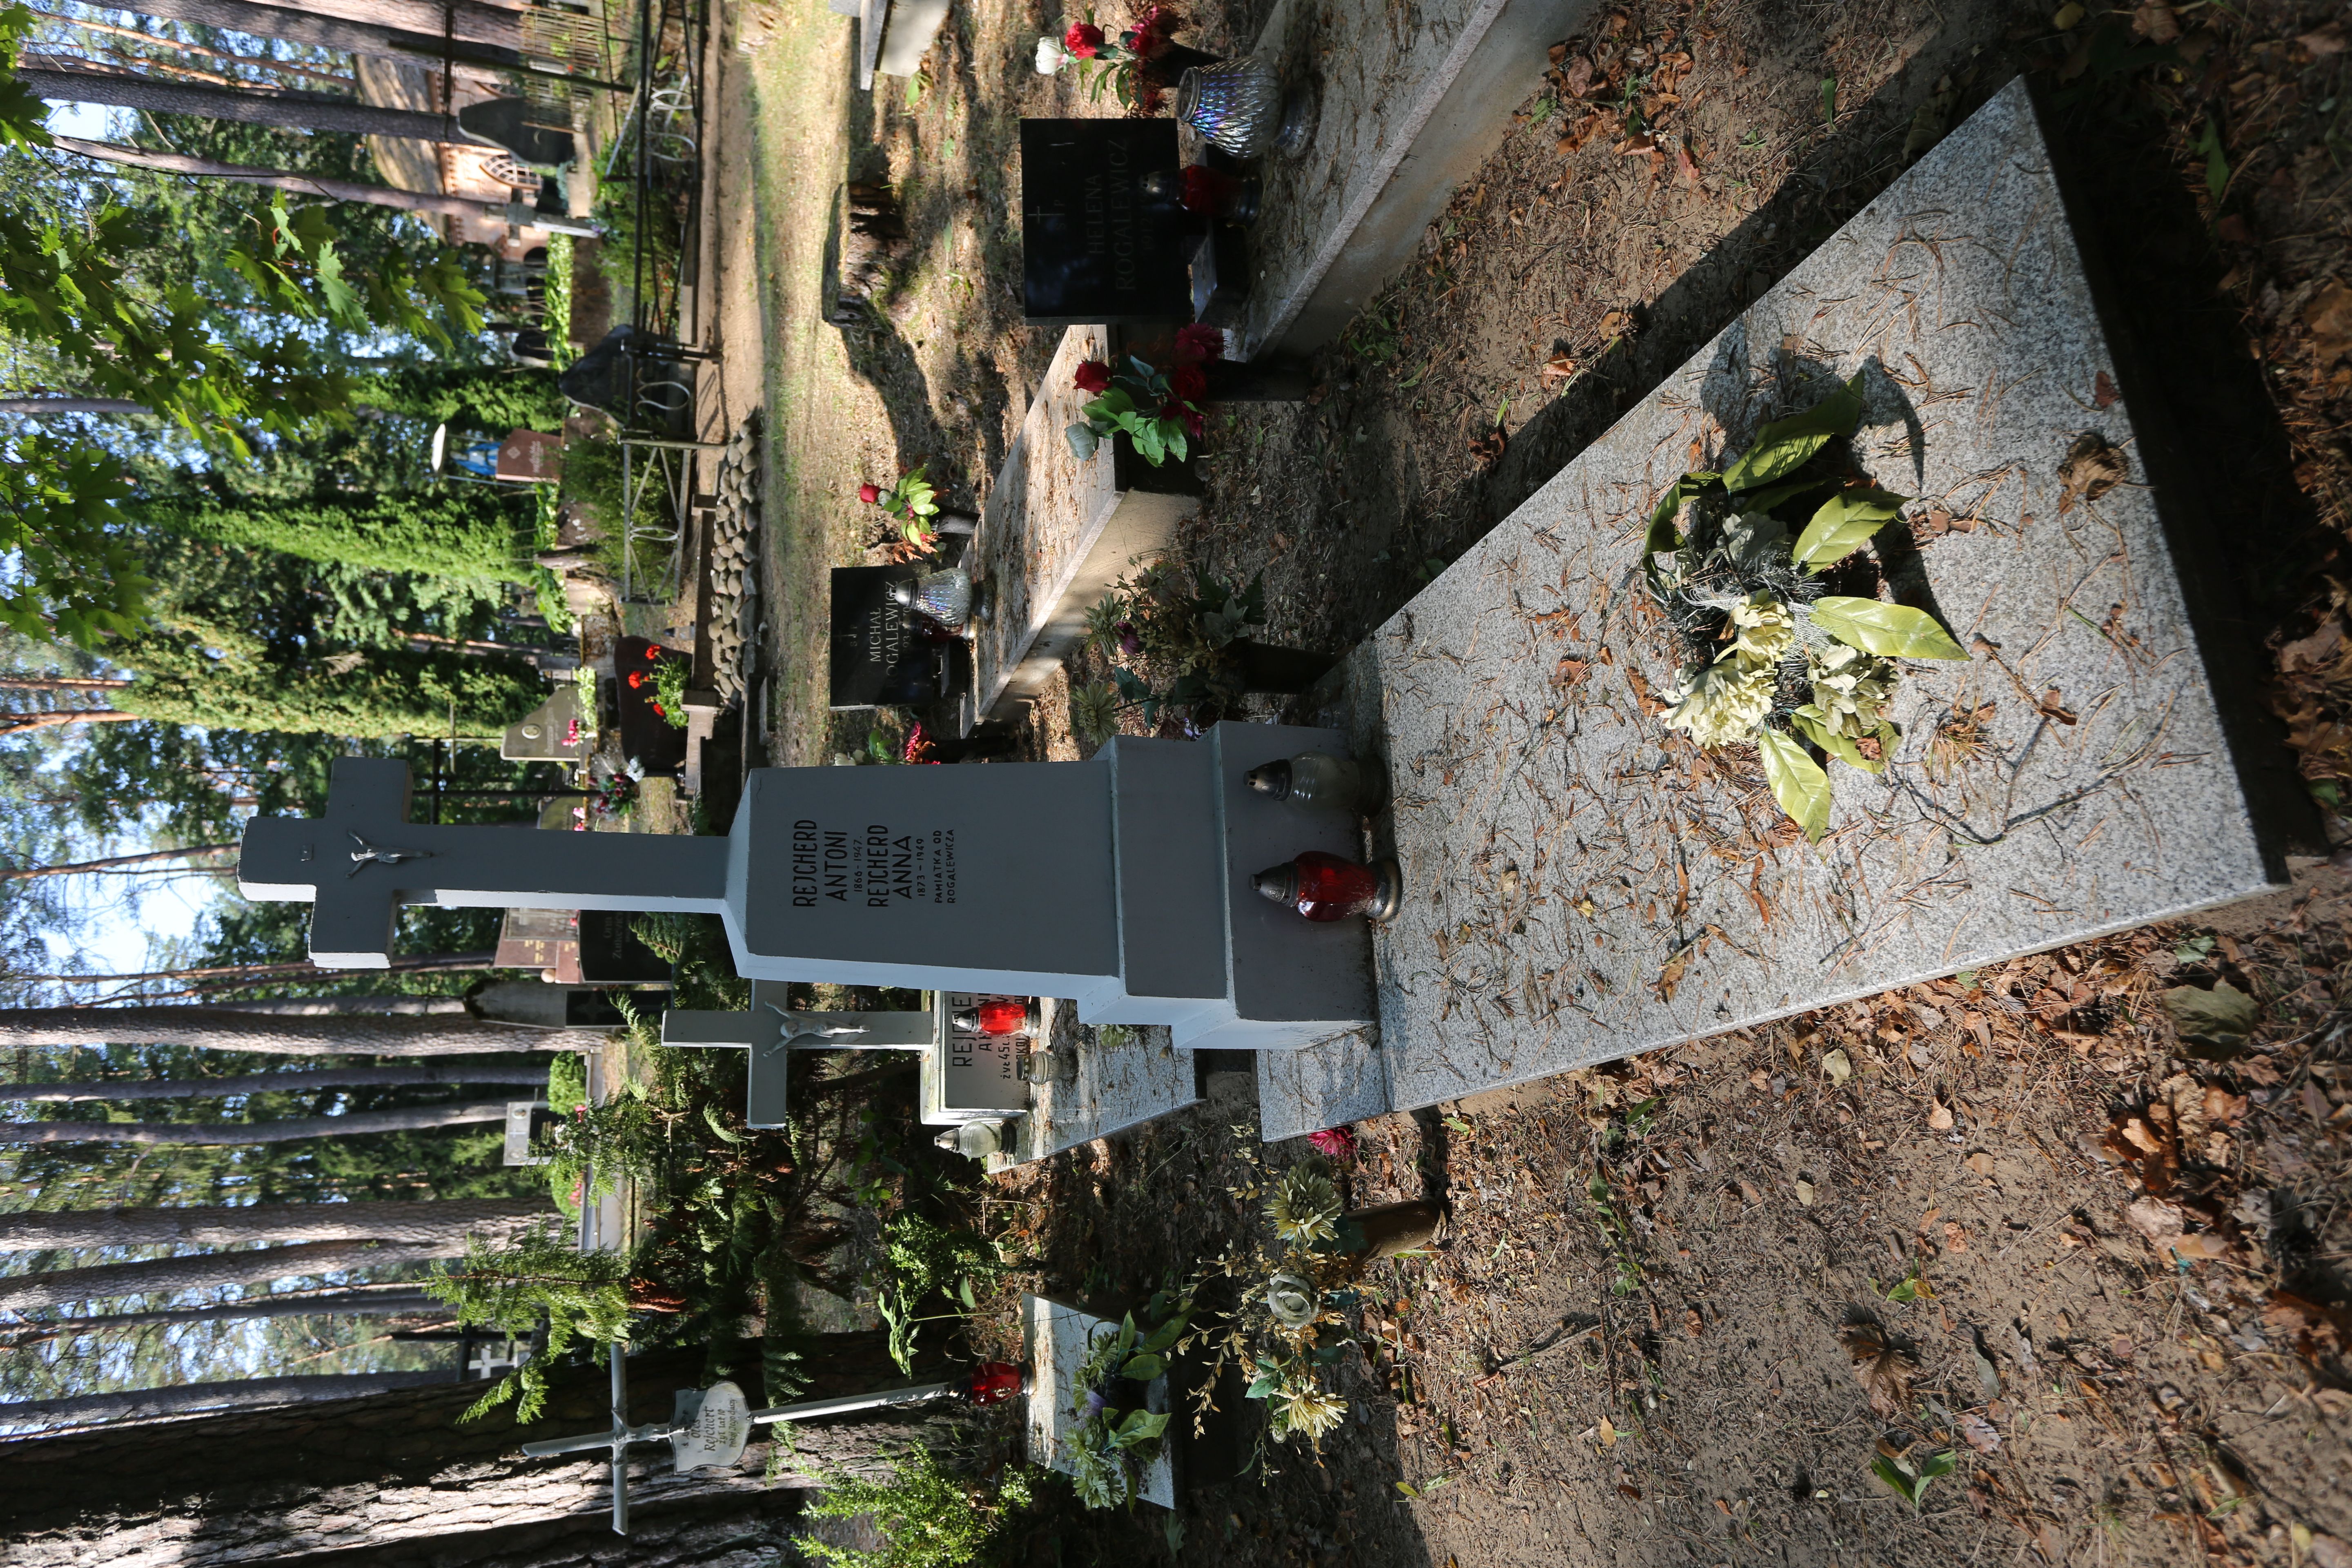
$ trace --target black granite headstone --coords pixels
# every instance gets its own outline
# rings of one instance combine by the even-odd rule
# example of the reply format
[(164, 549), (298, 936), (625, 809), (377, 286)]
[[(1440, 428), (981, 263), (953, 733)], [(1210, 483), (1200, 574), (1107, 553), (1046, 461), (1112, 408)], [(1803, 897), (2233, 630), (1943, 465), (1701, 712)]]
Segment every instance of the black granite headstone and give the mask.
[(1144, 175), (1181, 169), (1174, 121), (1163, 119), (1023, 120), (1021, 122), (1024, 321), (1030, 325), (1135, 324), (1191, 321), (1190, 286), (1182, 244), (1187, 224), (1181, 200), (1144, 190)]
[(593, 984), (627, 984), (646, 982), (666, 982), (671, 978), (671, 966), (635, 934), (630, 923), (638, 917), (624, 911), (589, 910), (580, 912), (578, 922), (581, 979)]
[(624, 756), (639, 766), (645, 777), (674, 775), (683, 770), (686, 758), (686, 730), (670, 723), (657, 703), (656, 672), (665, 661), (686, 661), (688, 655), (640, 637), (621, 637), (615, 644), (615, 715)]
[(950, 644), (926, 637), (889, 592), (895, 584), (913, 582), (920, 573), (906, 566), (838, 567), (831, 572), (831, 634), (830, 706), (835, 709), (921, 705), (939, 700), (950, 692)]

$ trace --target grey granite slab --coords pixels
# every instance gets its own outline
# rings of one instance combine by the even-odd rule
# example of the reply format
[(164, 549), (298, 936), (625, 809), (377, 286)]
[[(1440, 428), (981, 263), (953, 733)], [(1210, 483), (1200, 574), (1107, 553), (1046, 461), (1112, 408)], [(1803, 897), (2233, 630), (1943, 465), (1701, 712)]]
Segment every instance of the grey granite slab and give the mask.
[[(1116, 1334), (1120, 1324), (1032, 1294), (1022, 1299), (1025, 1360), (1030, 1372), (1025, 1424), (1029, 1460), (1068, 1474), (1072, 1468), (1066, 1453), (1067, 1434), (1074, 1423), (1072, 1405), (1076, 1379), (1097, 1334)], [(1153, 1463), (1143, 1470), (1138, 1490), (1139, 1499), (1170, 1510), (1175, 1506), (1173, 1442), (1166, 1442)], [(1164, 1374), (1147, 1385), (1146, 1407), (1157, 1413), (1170, 1409), (1168, 1380)]]
[[(1790, 1014), (2257, 894), (2284, 880), (2249, 810), (2116, 376), (2029, 98), (2020, 82), (1996, 97), (1386, 624), (1352, 658), (1356, 733), (1391, 766), (1394, 840), (1409, 891), (1402, 916), (1376, 934), (1381, 1014), (1379, 1055), (1391, 1108), (1412, 1108)], [(1913, 529), (1932, 605), (1974, 658), (1967, 664), (1911, 664), (1894, 713), (1904, 737), (1883, 777), (1836, 765), (1832, 827), (1817, 847), (1791, 835), (1748, 748), (1699, 752), (1654, 715), (1681, 663), (1640, 587), (1639, 552), (1650, 507), (1679, 473), (1738, 456), (1759, 421), (1803, 406), (1860, 371), (1868, 405), (1854, 452), (1874, 478), (1958, 525)], [(1267, 1066), (1293, 1077), (1267, 1127), (1322, 1126), (1361, 1100), (1366, 1047), (1340, 1042)], [(2086, 433), (2121, 450), (2128, 476), (2095, 500), (2065, 497), (2058, 469)]]
[(1075, 1058), (1076, 1076), (1064, 1081), (1032, 1085), (1028, 1117), (1003, 1131), (1009, 1155), (992, 1157), (992, 1169), (1034, 1161), (1149, 1121), (1198, 1101), (1192, 1052), (1172, 1047), (1168, 1028), (1153, 1026), (1129, 1028), (1115, 1046), (1089, 1042), (1078, 1026), (1067, 1000), (1043, 1000), (1041, 1036)]
[(1514, 113), (1540, 85), (1549, 46), (1575, 33), (1596, 7), (1591, 0), (1425, 0), (1413, 5), (1331, 5), (1307, 0), (1277, 0), (1251, 52), (1274, 59), (1288, 88), (1312, 100), (1312, 128), (1307, 144), (1294, 155), (1262, 159), (1265, 216), (1249, 233), (1254, 288), (1234, 329), (1237, 357), (1310, 351), (1332, 340), (1398, 274), (1460, 181), (1473, 174), (1511, 130)]

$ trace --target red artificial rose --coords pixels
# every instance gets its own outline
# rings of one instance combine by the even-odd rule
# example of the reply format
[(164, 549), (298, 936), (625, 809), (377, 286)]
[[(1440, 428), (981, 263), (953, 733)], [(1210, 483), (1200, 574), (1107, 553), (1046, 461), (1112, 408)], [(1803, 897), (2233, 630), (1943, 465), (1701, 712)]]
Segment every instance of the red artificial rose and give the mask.
[(1176, 420), (1194, 437), (1200, 437), (1204, 432), (1204, 420), (1202, 415), (1183, 403), (1171, 400), (1164, 405), (1159, 413), (1162, 420)]
[(1112, 372), (1105, 362), (1088, 361), (1081, 363), (1075, 371), (1074, 381), (1079, 390), (1091, 394), (1100, 394), (1110, 386)]
[(1208, 385), (1205, 373), (1196, 364), (1181, 364), (1170, 373), (1171, 395), (1176, 400), (1187, 404), (1198, 403), (1205, 397)]
[(1088, 23), (1076, 23), (1069, 27), (1064, 37), (1064, 46), (1073, 55), (1081, 58), (1092, 58), (1097, 57), (1104, 40), (1104, 34), (1099, 27)]
[(1181, 326), (1176, 333), (1175, 345), (1179, 361), (1215, 362), (1223, 359), (1224, 352), (1224, 333), (1221, 329), (1199, 323)]
[(872, 504), (878, 502), (881, 493), (879, 487), (870, 482), (862, 484), (858, 488), (858, 498), (862, 503)]

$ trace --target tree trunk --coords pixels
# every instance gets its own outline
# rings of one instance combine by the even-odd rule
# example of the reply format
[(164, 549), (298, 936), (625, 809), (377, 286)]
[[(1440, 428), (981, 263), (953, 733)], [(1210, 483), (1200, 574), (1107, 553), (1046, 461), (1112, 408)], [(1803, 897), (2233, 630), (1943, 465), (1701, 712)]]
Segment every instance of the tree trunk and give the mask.
[(320, 1242), (278, 1247), (229, 1251), (54, 1270), (0, 1278), (0, 1310), (20, 1311), (144, 1294), (204, 1289), (463, 1256), (462, 1237), (427, 1244), (389, 1247), (370, 1242)]
[[(110, 974), (85, 974), (65, 973), (7, 976), (14, 984), (57, 983), (107, 983), (159, 980), (207, 981), (255, 981), (278, 979), (315, 979), (322, 973), (315, 963), (300, 961)], [(446, 954), (394, 955), (387, 965), (388, 970), (411, 972), (485, 970), (494, 968), (495, 950)]]
[[(445, 27), (443, 6), (429, 0), (331, 0), (299, 10), (242, 0), (140, 0), (120, 7), (147, 16), (192, 23), (266, 38), (276, 38), (343, 53), (397, 58), (421, 56), (439, 63)], [(492, 51), (518, 51), (521, 42), (519, 18), (513, 10), (459, 0), (448, 17), (448, 31), (455, 44), (486, 46)], [(495, 65), (513, 63), (507, 54), (459, 48), (455, 51), (459, 60)]]
[[(0, 677), (0, 689), (113, 689), (129, 686), (132, 682), (126, 678), (72, 677)], [(116, 400), (68, 399), (0, 399), (0, 413), (19, 413), (32, 411), (14, 405), (20, 404), (41, 405), (61, 402), (110, 402)], [(128, 405), (131, 411), (138, 411), (138, 405)]]
[(391, 1067), (353, 1066), (205, 1078), (0, 1084), (0, 1102), (143, 1101), (352, 1088), (403, 1088), (450, 1084), (545, 1087), (549, 1068), (544, 1065), (473, 1066), (423, 1063)]
[[(503, 206), (481, 199), (415, 192), (383, 185), (221, 162), (205, 158), (56, 136), (53, 143), (65, 151), (98, 160), (155, 169), (193, 176), (244, 182), (336, 200), (464, 217), (481, 217), (487, 213), (503, 213)], [(16, 412), (4, 402), (0, 402), (0, 412)], [(134, 405), (123, 411), (138, 411)]]
[(44, 56), (42, 65), (17, 64), (15, 77), (37, 95), (48, 100), (91, 102), (155, 113), (173, 113), (243, 123), (462, 144), (476, 141), (457, 124), (457, 117), (369, 105), (352, 100), (291, 90), (219, 87), (171, 81), (80, 65), (60, 68), (69, 57)]
[(555, 1213), (546, 1197), (411, 1202), (374, 1201), (16, 1212), (0, 1215), (0, 1252), (91, 1247), (178, 1245), (230, 1246), (263, 1241), (322, 1242), (371, 1240), (404, 1244), (430, 1244), (476, 1230), (509, 1226)]
[(67, 1334), (102, 1332), (113, 1328), (268, 1319), (294, 1316), (341, 1316), (450, 1317), (456, 1309), (425, 1294), (407, 1282), (372, 1287), (365, 1285), (255, 1294), (241, 1300), (211, 1306), (37, 1320), (13, 1333), (0, 1336), (0, 1342), (15, 1347)]
[(110, 708), (97, 708), (35, 713), (0, 713), (0, 735), (14, 735), (33, 731), (77, 723), (94, 723), (136, 721), (140, 715)]
[(688, 1502), (643, 1510), (633, 1503), (630, 1532), (625, 1549), (617, 1544), (604, 1518), (592, 1513), (441, 1536), (426, 1542), (398, 1542), (337, 1552), (331, 1559), (333, 1568), (609, 1568), (625, 1562), (628, 1568), (785, 1568), (811, 1561), (797, 1542), (803, 1530), (799, 1491), (777, 1489), (707, 1496)]
[(230, 842), (152, 851), (42, 867), (0, 869), (0, 880), (31, 879), (138, 867), (239, 848), (237, 843)]
[(432, 1371), (293, 1375), (195, 1384), (0, 1404), (0, 1425), (39, 1423), (58, 1426), (179, 1416), (205, 1410), (275, 1407), (309, 1402), (349, 1398), (454, 1382), (451, 1371)]
[(348, 1136), (393, 1131), (419, 1131), (505, 1120), (506, 1100), (449, 1103), (256, 1121), (204, 1123), (86, 1121), (0, 1121), (0, 1145), (93, 1142), (146, 1145), (220, 1146), (288, 1142), (313, 1138)]
[(432, 1016), (453, 1017), (470, 1016), (465, 999), (455, 996), (353, 995), (223, 1000), (214, 1005), (227, 1011), (302, 1016)]
[[(601, 1047), (610, 1037), (607, 1031), (501, 1023), (457, 1016), (278, 1016), (222, 1007), (174, 1006), (0, 1008), (0, 1046), (153, 1044), (267, 1054), (423, 1057), (513, 1051), (584, 1051)], [(308, 964), (287, 967), (309, 972)]]
[[(0, 414), (31, 416), (70, 415), (127, 415), (151, 412), (145, 405), (124, 399), (64, 396), (0, 398)], [(7, 689), (41, 688), (48, 683), (16, 680), (5, 683)], [(120, 686), (127, 681), (88, 682), (91, 685)]]
[[(0, 1568), (230, 1568), (347, 1548), (369, 1548), (372, 1561), (394, 1562), (440, 1555), (447, 1537), (553, 1521), (575, 1521), (593, 1533), (610, 1508), (605, 1459), (593, 1454), (528, 1460), (516, 1450), (522, 1442), (593, 1431), (610, 1421), (604, 1369), (592, 1365), (559, 1371), (544, 1420), (518, 1429), (509, 1406), (467, 1427), (457, 1422), (481, 1385), (448, 1384), (296, 1410), (235, 1413), (0, 1442)], [(905, 1445), (946, 1435), (971, 1419), (966, 1406), (941, 1412), (901, 1407), (798, 1425), (785, 1486), (811, 1486), (827, 1470), (880, 1471)], [(732, 1469), (674, 1474), (666, 1453), (651, 1444), (632, 1451), (631, 1502), (651, 1518), (668, 1504), (690, 1502), (696, 1517), (761, 1489), (769, 1445), (761, 1441)], [(667, 1421), (675, 1390), (698, 1384), (705, 1352), (698, 1348), (630, 1358), (630, 1422)], [(827, 1371), (813, 1396), (883, 1386), (890, 1372), (877, 1334), (820, 1336), (808, 1359)], [(607, 1533), (595, 1562), (614, 1561)], [(757, 1403), (756, 1376), (738, 1377)]]

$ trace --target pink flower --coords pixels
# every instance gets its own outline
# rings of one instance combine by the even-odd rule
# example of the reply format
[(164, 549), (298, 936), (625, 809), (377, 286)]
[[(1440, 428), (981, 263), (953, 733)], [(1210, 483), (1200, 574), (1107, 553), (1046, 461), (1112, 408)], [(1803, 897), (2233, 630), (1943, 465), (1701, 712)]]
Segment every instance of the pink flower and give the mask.
[(1070, 26), (1064, 37), (1064, 45), (1071, 54), (1080, 58), (1097, 58), (1104, 40), (1102, 28), (1087, 23), (1076, 23)]
[(1198, 323), (1181, 326), (1176, 333), (1175, 345), (1179, 360), (1208, 363), (1223, 360), (1224, 351), (1224, 334), (1221, 329)]
[(1357, 1143), (1352, 1132), (1347, 1126), (1315, 1131), (1309, 1135), (1309, 1142), (1318, 1152), (1329, 1157), (1343, 1160), (1352, 1160), (1356, 1154)]
[(1111, 370), (1106, 363), (1098, 361), (1087, 361), (1078, 365), (1074, 374), (1074, 381), (1079, 390), (1091, 394), (1099, 394), (1108, 388), (1111, 381)]
[(1171, 395), (1178, 401), (1189, 404), (1197, 403), (1205, 397), (1208, 387), (1205, 373), (1196, 364), (1181, 364), (1170, 374)]
[(858, 498), (862, 503), (870, 504), (876, 503), (880, 500), (881, 491), (878, 486), (870, 482), (862, 484), (858, 488)]

